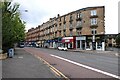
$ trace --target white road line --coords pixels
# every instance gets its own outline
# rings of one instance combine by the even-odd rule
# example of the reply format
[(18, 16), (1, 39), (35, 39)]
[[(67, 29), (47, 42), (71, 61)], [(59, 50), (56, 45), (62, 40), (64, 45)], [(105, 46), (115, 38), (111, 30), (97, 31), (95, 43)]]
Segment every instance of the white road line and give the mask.
[(109, 76), (120, 79), (120, 76), (115, 75), (101, 70), (90, 67), (76, 62), (72, 61), (68, 59), (63, 58), (55, 55), (49, 54), (52, 56), (57, 58), (68, 62), (82, 67), (95, 71)]

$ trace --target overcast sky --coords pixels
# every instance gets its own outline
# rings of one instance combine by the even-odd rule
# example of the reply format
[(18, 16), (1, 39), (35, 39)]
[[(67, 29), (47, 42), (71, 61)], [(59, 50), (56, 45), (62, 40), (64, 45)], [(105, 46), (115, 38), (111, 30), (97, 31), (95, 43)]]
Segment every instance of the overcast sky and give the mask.
[[(50, 18), (56, 17), (57, 15), (58, 14), (63, 15), (76, 10), (88, 7), (101, 6), (105, 6), (105, 30), (106, 34), (117, 34), (118, 32), (118, 3), (120, 0), (13, 0), (13, 2), (18, 2), (20, 5), (21, 17), (26, 23), (26, 30), (27, 30), (33, 27), (35, 28), (36, 27), (39, 25), (41, 25), (43, 22), (47, 22), (49, 19)], [(25, 10), (28, 10), (28, 12), (23, 11)]]

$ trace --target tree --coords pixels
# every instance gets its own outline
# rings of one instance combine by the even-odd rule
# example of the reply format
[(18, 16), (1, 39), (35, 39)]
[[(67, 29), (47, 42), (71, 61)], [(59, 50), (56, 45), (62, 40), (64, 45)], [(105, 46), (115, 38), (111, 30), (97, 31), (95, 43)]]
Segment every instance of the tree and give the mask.
[(116, 38), (116, 43), (119, 48), (120, 46), (120, 33), (119, 33)]
[(25, 22), (23, 22), (20, 18), (20, 12), (18, 11), (19, 5), (20, 4), (15, 4), (11, 5), (11, 2), (2, 2), (2, 47), (5, 52), (10, 48), (11, 48), (15, 45), (13, 44), (16, 43), (22, 40), (24, 40), (25, 36)]

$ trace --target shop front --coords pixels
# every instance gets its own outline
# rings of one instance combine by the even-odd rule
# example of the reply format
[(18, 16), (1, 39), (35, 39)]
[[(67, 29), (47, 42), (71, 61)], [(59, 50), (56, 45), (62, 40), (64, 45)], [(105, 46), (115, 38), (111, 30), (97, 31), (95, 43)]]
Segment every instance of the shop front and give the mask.
[(44, 47), (44, 41), (46, 40), (41, 40), (37, 41), (37, 43), (39, 46), (40, 47)]
[(103, 50), (104, 52), (105, 48), (104, 35), (95, 35), (95, 42), (93, 42), (93, 36), (86, 36), (86, 48), (92, 50)]
[(96, 50), (103, 50), (104, 52), (105, 48), (105, 44), (104, 35), (96, 35), (96, 39), (95, 37), (96, 41)]
[(47, 46), (49, 48), (56, 48), (62, 44), (62, 38), (60, 36), (59, 38), (51, 39), (53, 40), (48, 40), (45, 42), (45, 46)]
[(86, 36), (79, 36), (81, 37), (76, 37), (76, 49), (78, 49), (85, 50), (86, 48)]
[(76, 48), (75, 39), (75, 37), (64, 37), (63, 36), (62, 41), (63, 46), (69, 48), (67, 49), (72, 49)]

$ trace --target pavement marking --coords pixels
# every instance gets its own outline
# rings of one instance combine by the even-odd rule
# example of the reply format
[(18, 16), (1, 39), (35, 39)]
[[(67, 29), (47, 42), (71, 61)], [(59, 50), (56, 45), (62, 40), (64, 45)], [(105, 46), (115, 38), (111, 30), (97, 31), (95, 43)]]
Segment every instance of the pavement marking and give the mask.
[(101, 70), (93, 68), (89, 66), (88, 66), (75, 62), (68, 59), (63, 58), (52, 54), (49, 54), (54, 57), (68, 62), (82, 67), (95, 71), (101, 73), (115, 78), (120, 79), (120, 76), (115, 75)]

